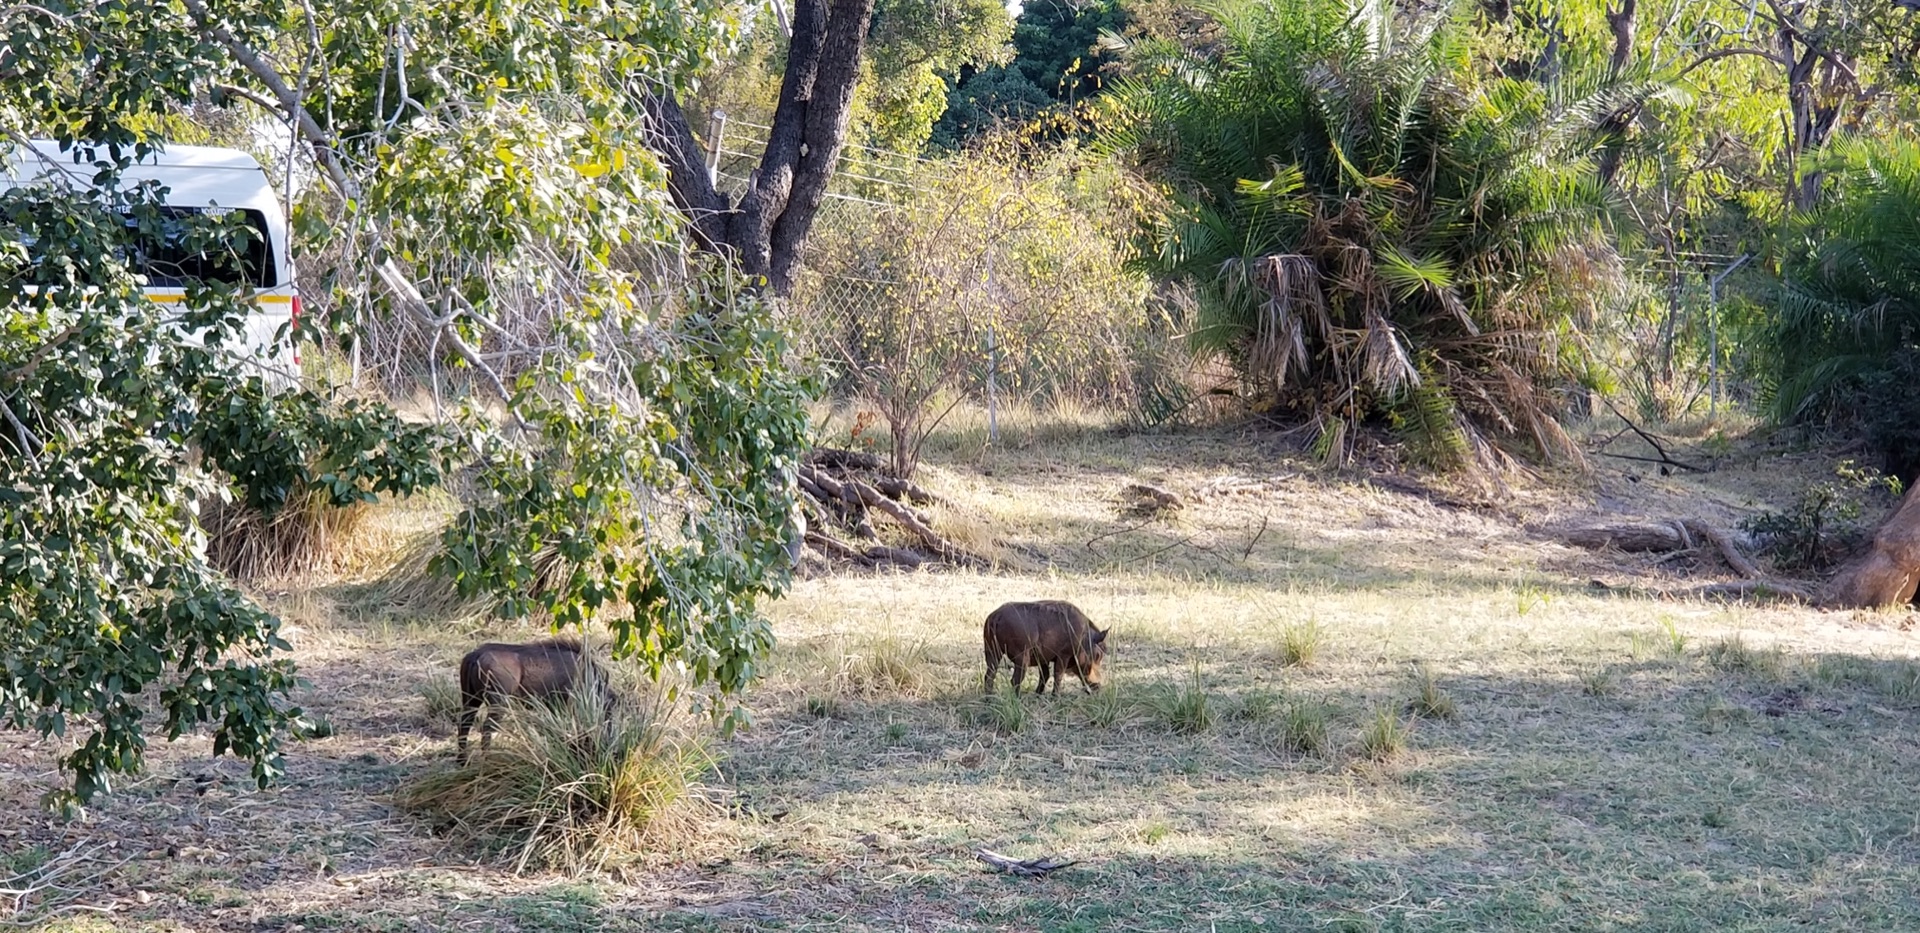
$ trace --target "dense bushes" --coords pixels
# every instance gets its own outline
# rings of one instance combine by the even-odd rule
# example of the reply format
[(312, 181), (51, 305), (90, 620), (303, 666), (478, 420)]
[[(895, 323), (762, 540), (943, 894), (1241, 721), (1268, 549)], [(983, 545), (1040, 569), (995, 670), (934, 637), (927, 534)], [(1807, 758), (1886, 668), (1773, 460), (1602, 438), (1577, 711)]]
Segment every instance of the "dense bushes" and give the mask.
[(1784, 421), (1831, 420), (1864, 430), (1883, 457), (1888, 470), (1911, 480), (1920, 456), (1920, 404), (1915, 401), (1913, 380), (1920, 370), (1920, 202), (1920, 145), (1901, 140), (1837, 145), (1828, 157), (1829, 196), (1817, 209), (1795, 220), (1786, 248), (1778, 313), (1765, 335), (1774, 415)]
[(807, 270), (795, 296), (811, 348), (837, 372), (835, 394), (868, 402), (890, 422), (895, 470), (910, 474), (926, 434), (940, 420), (937, 405), (966, 396), (985, 398), (990, 367), (999, 391), (1030, 399), (1125, 400), (1133, 396), (1140, 375), (1134, 371), (1136, 336), (1144, 323), (1145, 282), (1125, 269), (1116, 229), (1128, 206), (1118, 174), (1070, 149), (1040, 152), (1003, 137), (952, 160), (924, 163), (912, 186), (881, 209), (857, 203), (823, 215), (810, 247)]

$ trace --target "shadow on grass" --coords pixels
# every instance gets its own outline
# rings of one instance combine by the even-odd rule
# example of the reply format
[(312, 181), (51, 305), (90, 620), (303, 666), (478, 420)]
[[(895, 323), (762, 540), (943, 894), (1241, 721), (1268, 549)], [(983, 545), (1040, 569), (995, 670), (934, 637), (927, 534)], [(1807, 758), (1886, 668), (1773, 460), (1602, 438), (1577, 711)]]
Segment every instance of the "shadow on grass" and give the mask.
[[(794, 929), (820, 928), (851, 913), (866, 930), (902, 915), (962, 926), (1045, 929), (1270, 929), (1683, 930), (1920, 929), (1920, 835), (1905, 778), (1920, 757), (1912, 732), (1920, 705), (1920, 668), (1911, 662), (1837, 654), (1767, 658), (1721, 641), (1672, 658), (1627, 659), (1554, 679), (1442, 673), (1438, 684), (1459, 702), (1456, 720), (1414, 719), (1404, 710), (1413, 686), (1291, 693), (1332, 706), (1335, 751), (1316, 758), (1276, 749), (1270, 719), (1235, 719), (1254, 691), (1238, 683), (1213, 690), (1221, 714), (1216, 726), (1184, 735), (1143, 689), (1132, 714), (1097, 726), (1075, 700), (1021, 696), (1031, 719), (1015, 734), (967, 713), (968, 696), (848, 702), (842, 718), (777, 720), (734, 744), (728, 768), (738, 788), (765, 810), (777, 804), (830, 834), (895, 837), (870, 847), (817, 845), (818, 858), (851, 866), (845, 904), (771, 906)], [(975, 844), (1026, 857), (1060, 851), (1086, 862), (1047, 881), (979, 877), (967, 858)], [(1353, 746), (1368, 711), (1385, 707), (1411, 722), (1411, 751), (1381, 763), (1362, 760)], [(772, 861), (746, 870), (770, 884), (796, 869)]]

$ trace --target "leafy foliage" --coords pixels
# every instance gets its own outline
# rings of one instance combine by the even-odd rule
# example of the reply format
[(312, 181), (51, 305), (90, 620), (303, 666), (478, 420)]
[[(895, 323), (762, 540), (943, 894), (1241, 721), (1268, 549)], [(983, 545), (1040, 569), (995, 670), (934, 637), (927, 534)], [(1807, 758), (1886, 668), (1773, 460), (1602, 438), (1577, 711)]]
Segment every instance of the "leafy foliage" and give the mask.
[(1767, 336), (1768, 357), (1774, 381), (1773, 414), (1782, 420), (1801, 420), (1845, 412), (1858, 402), (1863, 413), (1898, 411), (1904, 391), (1862, 397), (1856, 394), (1872, 374), (1891, 372), (1898, 351), (1920, 332), (1920, 208), (1920, 147), (1906, 140), (1838, 145), (1827, 164), (1835, 191), (1820, 207), (1796, 221), (1783, 270), (1777, 317)]
[[(0, 449), (0, 712), (11, 724), (62, 737), (76, 720), (88, 735), (61, 760), (74, 782), (52, 802), (75, 805), (108, 788), (111, 774), (137, 772), (143, 759), (149, 691), (157, 691), (168, 739), (212, 722), (215, 749), (249, 759), (262, 784), (279, 772), (278, 739), (300, 716), (283, 702), (294, 681), (276, 619), (254, 605), (202, 560), (206, 544), (193, 518), (198, 498), (229, 492), (268, 511), (281, 506), (294, 485), (318, 487), (338, 505), (439, 482), (442, 443), (433, 429), (403, 425), (380, 406), (336, 407), (312, 392), (275, 393), (233, 347), (252, 308), (242, 292), (214, 282), (191, 282), (186, 302), (163, 306), (148, 299), (128, 262), (161, 237), (159, 190), (149, 184), (123, 189), (113, 183), (117, 166), (109, 159), (88, 167), (104, 175), (105, 187), (15, 189), (0, 200), (0, 409), (7, 422)], [(190, 226), (184, 239), (219, 262), (235, 262), (243, 228), (204, 217), (174, 221)]]
[(1757, 537), (1783, 567), (1795, 569), (1819, 569), (1832, 565), (1850, 538), (1861, 531), (1855, 521), (1861, 516), (1867, 499), (1881, 490), (1897, 499), (1903, 484), (1896, 478), (1883, 476), (1875, 469), (1857, 467), (1850, 459), (1836, 466), (1833, 479), (1812, 484), (1800, 494), (1794, 505), (1784, 512), (1766, 511), (1745, 521), (1742, 526)]
[(1106, 87), (1101, 68), (1111, 62), (1100, 43), (1103, 34), (1123, 32), (1129, 19), (1126, 8), (1117, 0), (1074, 2), (1070, 0), (1038, 0), (1023, 4), (1012, 33), (1013, 53), (1011, 60), (961, 71), (946, 98), (946, 111), (931, 135), (935, 146), (951, 149), (985, 134), (1004, 122), (1019, 122), (1056, 103), (1071, 105), (1097, 96)]
[[(12, 414), (0, 443), (1, 549), (0, 712), (58, 734), (74, 716), (90, 717), (96, 732), (66, 759), (81, 799), (140, 764), (143, 692), (160, 688), (170, 736), (212, 719), (218, 748), (249, 757), (263, 782), (277, 771), (276, 739), (297, 716), (283, 701), (294, 680), (273, 620), (206, 566), (190, 503), (229, 486), (234, 497), (270, 512), (315, 491), (339, 503), (410, 491), (441, 480), (454, 428), (478, 490), (437, 561), (467, 593), (486, 593), (509, 615), (539, 612), (562, 624), (607, 623), (617, 653), (704, 694), (738, 691), (771, 641), (755, 600), (785, 585), (792, 456), (801, 443), (803, 389), (771, 312), (728, 274), (685, 258), (659, 163), (639, 144), (637, 95), (680, 83), (732, 28), (721, 5), (603, 2), (554, 12), (540, 3), (379, 5), (349, 0), (306, 5), (130, 1), (6, 9), (0, 128), (132, 145), (193, 112), (273, 116), (299, 142), (274, 162), (310, 183), (296, 213), (310, 340), (392, 334), (412, 343), (435, 401), (434, 426), (406, 425), (378, 406), (333, 406), (317, 391), (273, 395), (221, 351), (246, 311), (245, 296), (209, 282), (190, 286), (188, 300), (165, 311), (147, 301), (121, 258), (127, 236), (149, 236), (152, 193), (6, 196), (0, 242), (0, 395)], [(529, 586), (537, 555), (558, 555), (557, 571), (538, 589)], [(215, 251), (237, 233), (208, 229), (194, 242)]]
[(1603, 201), (1592, 174), (1588, 128), (1535, 84), (1473, 74), (1464, 26), (1440, 15), (1401, 19), (1381, 5), (1305, 0), (1213, 7), (1218, 39), (1204, 51), (1165, 40), (1141, 40), (1128, 53), (1129, 76), (1109, 95), (1106, 144), (1166, 183), (1167, 209), (1142, 236), (1143, 261), (1155, 273), (1194, 283), (1200, 300), (1195, 340), (1234, 362), (1252, 388), (1319, 422), (1329, 453), (1343, 456), (1348, 427), (1389, 410), (1416, 415), (1433, 451), (1457, 452), (1456, 431), (1484, 458), (1486, 436), (1522, 437), (1545, 455), (1572, 451), (1554, 415), (1553, 384), (1562, 371), (1560, 336), (1605, 290), (1618, 265), (1598, 226)]

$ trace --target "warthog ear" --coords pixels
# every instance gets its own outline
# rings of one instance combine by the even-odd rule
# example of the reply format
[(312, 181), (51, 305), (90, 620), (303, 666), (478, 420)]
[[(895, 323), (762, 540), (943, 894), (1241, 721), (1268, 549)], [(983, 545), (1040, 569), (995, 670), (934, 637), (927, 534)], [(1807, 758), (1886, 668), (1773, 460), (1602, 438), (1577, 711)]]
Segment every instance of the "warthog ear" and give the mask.
[(1095, 627), (1094, 632), (1091, 639), (1092, 643), (1097, 644), (1104, 642), (1108, 634), (1108, 630), (1101, 630)]

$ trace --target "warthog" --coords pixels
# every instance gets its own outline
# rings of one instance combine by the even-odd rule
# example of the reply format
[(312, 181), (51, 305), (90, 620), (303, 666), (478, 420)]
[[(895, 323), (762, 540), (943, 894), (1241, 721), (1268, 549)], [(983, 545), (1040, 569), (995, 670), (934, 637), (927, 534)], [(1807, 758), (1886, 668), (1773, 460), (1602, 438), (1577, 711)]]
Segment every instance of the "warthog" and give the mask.
[(487, 717), (481, 724), (481, 748), (488, 748), (499, 717), (499, 708), (512, 699), (551, 701), (567, 701), (583, 676), (593, 681), (604, 710), (611, 714), (613, 695), (604, 671), (586, 654), (577, 638), (551, 638), (524, 644), (485, 643), (467, 654), (461, 661), (459, 671), (462, 707), (458, 722), (456, 762), (464, 767), (468, 759), (468, 736), (482, 704), (489, 706)]
[(990, 692), (1003, 655), (1013, 664), (1011, 679), (1016, 694), (1023, 683), (1027, 666), (1039, 666), (1039, 681), (1034, 693), (1043, 692), (1051, 675), (1056, 696), (1059, 691), (1063, 665), (1078, 676), (1087, 692), (1099, 689), (1102, 683), (1101, 666), (1105, 658), (1107, 632), (1096, 628), (1082, 611), (1066, 601), (1051, 600), (1032, 602), (1009, 602), (994, 610), (985, 621), (983, 635), (986, 664), (985, 689)]

